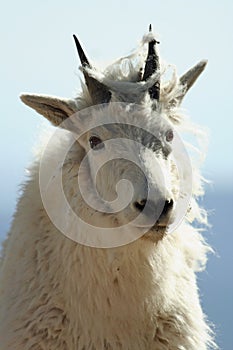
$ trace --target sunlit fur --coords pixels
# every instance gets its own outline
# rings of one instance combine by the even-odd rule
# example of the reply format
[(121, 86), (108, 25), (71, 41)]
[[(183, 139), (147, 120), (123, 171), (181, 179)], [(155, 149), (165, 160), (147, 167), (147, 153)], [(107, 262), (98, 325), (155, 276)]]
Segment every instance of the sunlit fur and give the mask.
[[(128, 350), (203, 350), (214, 348), (210, 330), (200, 306), (195, 273), (204, 268), (210, 248), (205, 242), (201, 234), (191, 223), (196, 220), (207, 225), (206, 212), (198, 206), (197, 197), (203, 194), (202, 181), (199, 169), (198, 161), (193, 161), (193, 191), (190, 206), (186, 216), (175, 231), (167, 235), (161, 232), (146, 235), (132, 243), (120, 247), (108, 249), (97, 249), (81, 245), (67, 238), (57, 230), (46, 214), (41, 199), (39, 185), (39, 167), (40, 151), (31, 167), (28, 178), (23, 187), (10, 232), (3, 246), (0, 275), (0, 338), (1, 350), (113, 350), (117, 349)], [(122, 101), (122, 92), (127, 93), (132, 86), (125, 87), (120, 81), (137, 81), (137, 73), (144, 63), (146, 52), (143, 44), (128, 57), (119, 60), (105, 70), (104, 74), (97, 71), (92, 73), (113, 89), (113, 101)], [(196, 134), (196, 128), (183, 114), (178, 105), (171, 109), (169, 102), (176, 99), (182, 89), (179, 85), (175, 70), (167, 83), (165, 78), (168, 67), (162, 64), (162, 81), (160, 102), (156, 107), (157, 118), (167, 119), (179, 133), (186, 131)], [(87, 139), (74, 145), (67, 156), (63, 169), (63, 178), (64, 190), (73, 209), (85, 217), (89, 217), (91, 210), (84, 203), (77, 188), (76, 177), (79, 170), (79, 165), (85, 154), (88, 145)], [(61, 130), (59, 139), (45, 159), (50, 168), (69, 138), (67, 132)], [(83, 89), (76, 101), (77, 111), (92, 105), (85, 84)], [(135, 96), (143, 97), (133, 101), (149, 109), (153, 107), (150, 99), (139, 92)], [(107, 215), (102, 217), (102, 225), (117, 224), (124, 218), (115, 216), (112, 222)], [(116, 162), (114, 170), (108, 167), (104, 170), (112, 178), (117, 168)], [(54, 202), (59, 215), (65, 215), (55, 197)], [(104, 182), (100, 182), (99, 187), (103, 195), (107, 195)], [(176, 185), (174, 181), (176, 174), (171, 174), (171, 192)], [(91, 217), (98, 223), (99, 217), (94, 210)], [(169, 161), (166, 169), (176, 172)], [(120, 130), (119, 136), (125, 135), (125, 130)], [(91, 174), (84, 174), (89, 182)], [(195, 152), (190, 152), (191, 157), (195, 157)], [(136, 186), (136, 190), (140, 191), (140, 186)]]

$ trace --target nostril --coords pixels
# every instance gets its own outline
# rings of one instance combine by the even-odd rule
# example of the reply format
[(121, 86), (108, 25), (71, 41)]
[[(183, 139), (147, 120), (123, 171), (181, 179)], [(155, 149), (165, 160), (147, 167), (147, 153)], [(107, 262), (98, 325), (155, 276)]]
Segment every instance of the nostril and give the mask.
[(172, 209), (173, 205), (173, 201), (172, 198), (169, 202), (169, 200), (166, 200), (162, 211), (161, 216), (164, 215), (164, 216), (167, 215), (168, 212)]
[(146, 204), (147, 200), (145, 199), (143, 199), (134, 203), (135, 208), (139, 210), (140, 211), (142, 211), (144, 208)]

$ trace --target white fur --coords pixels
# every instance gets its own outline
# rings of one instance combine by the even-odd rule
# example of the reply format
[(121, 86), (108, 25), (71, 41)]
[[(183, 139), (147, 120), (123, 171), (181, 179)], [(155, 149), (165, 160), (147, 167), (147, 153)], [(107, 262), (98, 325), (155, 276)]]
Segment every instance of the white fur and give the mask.
[[(1, 260), (0, 281), (1, 304), (0, 309), (0, 338), (1, 350), (113, 350), (117, 349), (128, 350), (203, 350), (215, 348), (210, 329), (201, 310), (195, 273), (205, 267), (207, 253), (211, 250), (199, 232), (189, 222), (196, 220), (205, 223), (206, 215), (195, 199), (203, 193), (202, 182), (198, 166), (194, 166), (195, 173), (191, 208), (178, 228), (168, 236), (158, 232), (158, 239), (152, 239), (149, 234), (128, 245), (109, 249), (98, 249), (80, 245), (67, 238), (57, 230), (46, 214), (41, 199), (39, 185), (39, 159), (30, 167), (30, 175), (23, 187), (23, 194), (20, 198), (9, 235), (5, 242)], [(112, 89), (115, 100), (119, 100), (119, 90), (127, 94), (131, 83), (132, 90), (138, 69), (143, 65), (145, 54), (144, 47), (140, 46), (133, 54), (116, 62), (107, 68), (103, 75), (99, 73), (92, 73)], [(170, 109), (169, 102), (177, 97), (181, 89), (174, 69), (173, 76), (169, 82), (163, 82), (160, 103), (157, 107), (160, 117), (168, 120), (173, 123), (179, 132), (188, 128), (192, 133), (196, 130), (178, 108)], [(77, 174), (84, 150), (79, 144), (75, 144), (70, 152), (64, 167), (64, 188), (73, 208), (86, 215), (86, 207), (82, 204), (79, 192), (75, 193), (76, 188), (71, 180)], [(91, 101), (87, 89), (83, 85), (83, 93), (75, 100), (79, 109), (91, 106)], [(65, 144), (67, 136), (64, 131), (64, 136), (47, 157), (49, 167)], [(152, 107), (147, 95), (141, 102), (147, 109)], [(151, 77), (151, 81), (137, 85), (137, 91), (144, 88), (145, 84), (150, 85), (155, 77)], [(128, 66), (126, 75), (121, 62)], [(54, 197), (54, 204), (59, 210), (59, 205)], [(111, 217), (113, 226), (117, 217)], [(149, 41), (145, 37), (143, 42)]]

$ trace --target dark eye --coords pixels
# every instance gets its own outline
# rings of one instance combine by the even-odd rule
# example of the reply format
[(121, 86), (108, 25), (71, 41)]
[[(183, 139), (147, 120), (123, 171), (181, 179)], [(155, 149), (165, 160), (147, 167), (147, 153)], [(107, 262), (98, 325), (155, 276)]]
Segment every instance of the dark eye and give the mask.
[(166, 139), (167, 142), (171, 142), (173, 140), (174, 136), (173, 129), (172, 131), (171, 129), (167, 131), (165, 135)]
[(90, 146), (92, 149), (97, 150), (98, 150), (104, 147), (104, 144), (100, 138), (96, 136), (91, 136), (89, 140)]

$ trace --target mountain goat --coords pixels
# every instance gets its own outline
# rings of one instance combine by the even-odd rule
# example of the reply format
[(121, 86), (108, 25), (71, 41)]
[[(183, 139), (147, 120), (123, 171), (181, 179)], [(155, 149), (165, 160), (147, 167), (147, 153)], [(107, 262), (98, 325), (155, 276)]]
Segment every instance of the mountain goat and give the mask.
[[(198, 350), (215, 348), (211, 332), (200, 305), (195, 273), (205, 267), (207, 253), (211, 250), (193, 224), (195, 220), (205, 224), (206, 218), (205, 211), (197, 204), (197, 197), (203, 194), (202, 180), (197, 164), (190, 162), (179, 135), (185, 130), (196, 131), (188, 118), (182, 115), (180, 105), (185, 95), (206, 66), (206, 61), (201, 61), (178, 79), (174, 67), (163, 64), (158, 53), (158, 42), (150, 27), (149, 33), (143, 37), (141, 45), (130, 55), (120, 59), (102, 71), (93, 67), (83, 50), (78, 39), (74, 36), (85, 80), (80, 95), (72, 100), (41, 95), (21, 94), (21, 100), (41, 114), (57, 127), (33, 164), (19, 201), (10, 232), (4, 244), (0, 270), (0, 338), (1, 350), (95, 350), (103, 349), (142, 350)], [(170, 68), (173, 74), (167, 79)]]

